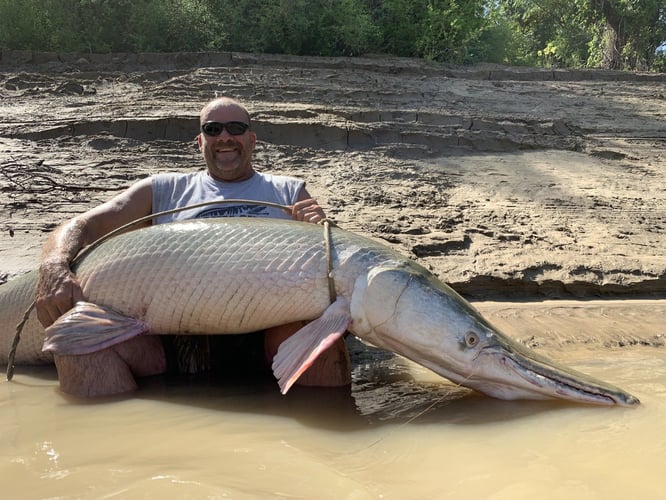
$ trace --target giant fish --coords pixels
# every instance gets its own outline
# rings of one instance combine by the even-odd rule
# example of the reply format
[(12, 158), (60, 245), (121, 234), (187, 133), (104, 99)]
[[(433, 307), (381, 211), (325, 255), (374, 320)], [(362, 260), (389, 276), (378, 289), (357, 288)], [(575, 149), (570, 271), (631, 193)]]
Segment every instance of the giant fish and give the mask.
[[(74, 355), (95, 352), (140, 334), (231, 334), (246, 333), (299, 320), (311, 321), (281, 345), (273, 363), (273, 371), (284, 394), (324, 349), (348, 331), (372, 345), (395, 352), (460, 385), (500, 399), (559, 399), (590, 404), (631, 406), (639, 403), (637, 398), (616, 387), (546, 359), (494, 328), (474, 307), (425, 268), (383, 244), (336, 227), (325, 229), (320, 225), (273, 219), (223, 218), (161, 224), (124, 233), (107, 240), (87, 253), (73, 266), (86, 298), (55, 322), (45, 332), (33, 314), (25, 324), (16, 357), (16, 364), (51, 362), (52, 354)], [(0, 286), (0, 359), (6, 359), (17, 324), (32, 301), (37, 277), (34, 271)]]

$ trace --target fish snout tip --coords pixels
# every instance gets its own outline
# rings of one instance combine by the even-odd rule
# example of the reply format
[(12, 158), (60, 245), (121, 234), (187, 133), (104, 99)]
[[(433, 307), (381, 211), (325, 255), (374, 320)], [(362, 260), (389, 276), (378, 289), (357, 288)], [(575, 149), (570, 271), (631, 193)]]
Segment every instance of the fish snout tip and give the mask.
[(622, 401), (616, 403), (622, 406), (631, 407), (633, 407), (641, 405), (641, 403), (640, 399), (626, 392)]

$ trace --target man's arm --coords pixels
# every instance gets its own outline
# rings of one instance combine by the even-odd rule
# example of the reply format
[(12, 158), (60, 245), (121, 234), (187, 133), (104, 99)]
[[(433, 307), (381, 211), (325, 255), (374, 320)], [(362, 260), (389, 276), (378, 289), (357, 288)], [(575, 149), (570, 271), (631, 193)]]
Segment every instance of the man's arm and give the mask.
[[(111, 231), (136, 219), (150, 214), (152, 210), (152, 190), (151, 179), (147, 178), (136, 183), (122, 193), (108, 201), (60, 225), (49, 237), (43, 248), (39, 272), (39, 278), (35, 294), (36, 307), (38, 319), (44, 326), (48, 326), (73, 306), (76, 301), (83, 299), (81, 288), (76, 278), (70, 270), (70, 263), (81, 249)], [(150, 225), (149, 221), (143, 225)]]
[(293, 205), (291, 214), (294, 219), (307, 222), (316, 223), (326, 218), (324, 211), (321, 206), (319, 206), (316, 200), (312, 198), (304, 186), (299, 193), (297, 202)]

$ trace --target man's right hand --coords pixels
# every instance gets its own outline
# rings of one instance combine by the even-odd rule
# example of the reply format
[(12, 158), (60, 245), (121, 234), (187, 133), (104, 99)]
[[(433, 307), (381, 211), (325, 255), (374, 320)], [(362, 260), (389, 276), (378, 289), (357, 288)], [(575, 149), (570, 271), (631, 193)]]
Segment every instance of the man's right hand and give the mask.
[(68, 263), (61, 261), (48, 260), (42, 262), (39, 269), (39, 277), (35, 293), (35, 303), (38, 319), (44, 327), (51, 325), (56, 319), (73, 307), (76, 302), (84, 299), (80, 284), (70, 269)]
[[(137, 182), (125, 191), (106, 202), (60, 225), (49, 237), (44, 246), (39, 272), (39, 277), (35, 292), (35, 302), (38, 318), (44, 327), (51, 325), (56, 319), (73, 307), (76, 302), (84, 299), (80, 284), (68, 265), (81, 249), (113, 230), (129, 222), (150, 214), (152, 205), (152, 179), (148, 177)], [(151, 225), (147, 221), (144, 225)]]

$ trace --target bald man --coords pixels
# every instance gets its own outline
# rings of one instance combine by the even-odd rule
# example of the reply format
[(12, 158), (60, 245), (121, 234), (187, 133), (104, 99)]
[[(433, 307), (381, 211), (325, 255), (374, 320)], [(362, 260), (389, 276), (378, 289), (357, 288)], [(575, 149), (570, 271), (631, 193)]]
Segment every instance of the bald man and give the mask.
[[(76, 301), (84, 299), (81, 287), (70, 268), (70, 263), (81, 249), (114, 229), (139, 218), (155, 213), (215, 199), (246, 199), (276, 203), (292, 207), (290, 215), (277, 208), (249, 204), (209, 206), (158, 217), (145, 225), (204, 217), (241, 216), (286, 218), (315, 223), (325, 218), (324, 211), (306, 190), (304, 181), (291, 177), (257, 172), (251, 163), (257, 138), (247, 109), (236, 100), (224, 97), (208, 102), (200, 111), (200, 130), (197, 141), (207, 169), (191, 173), (161, 173), (139, 181), (112, 199), (60, 225), (50, 236), (44, 246), (40, 267), (40, 276), (36, 291), (36, 307), (39, 320), (46, 327), (71, 308)], [(137, 389), (136, 377), (155, 375), (167, 372), (194, 373), (228, 367), (228, 363), (243, 361), (235, 370), (247, 367), (249, 359), (265, 370), (269, 367), (280, 343), (299, 329), (303, 324), (299, 322), (243, 336), (141, 336), (92, 354), (73, 356), (55, 356), (61, 391), (79, 397), (96, 397), (128, 392)], [(319, 357), (298, 382), (303, 385), (336, 387), (350, 384), (351, 379), (348, 353), (344, 341), (340, 340)]]

